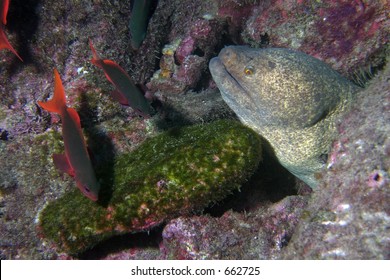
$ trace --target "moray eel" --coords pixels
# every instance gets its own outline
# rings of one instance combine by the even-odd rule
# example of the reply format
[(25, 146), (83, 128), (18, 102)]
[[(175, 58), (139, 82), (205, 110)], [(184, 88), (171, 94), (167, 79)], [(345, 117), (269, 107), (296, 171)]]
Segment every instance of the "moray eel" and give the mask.
[(315, 58), (298, 51), (279, 48), (256, 49), (243, 46), (228, 46), (221, 50), (218, 56), (212, 59), (208, 65), (213, 78), (221, 92), (223, 99), (237, 115), (242, 122), (253, 129), (266, 139), (281, 164), (293, 174), (314, 189), (318, 184), (314, 174), (324, 169), (329, 151), (337, 132), (336, 125), (337, 121), (351, 106), (355, 94), (360, 88), (340, 75), (326, 64)]

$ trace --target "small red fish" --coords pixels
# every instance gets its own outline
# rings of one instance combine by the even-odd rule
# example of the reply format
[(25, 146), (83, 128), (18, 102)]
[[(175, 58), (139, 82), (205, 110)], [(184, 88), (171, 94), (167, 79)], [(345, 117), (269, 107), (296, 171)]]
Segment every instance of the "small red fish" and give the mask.
[(65, 149), (65, 154), (53, 154), (53, 160), (56, 167), (62, 171), (67, 173), (75, 178), (77, 186), (84, 195), (93, 201), (97, 200), (100, 187), (95, 175), (82, 132), (78, 113), (72, 108), (68, 108), (66, 105), (66, 99), (64, 90), (58, 71), (54, 69), (55, 84), (54, 91), (54, 95), (52, 99), (46, 102), (38, 101), (39, 106), (48, 111), (56, 113), (60, 115), (62, 123), (62, 131)]
[(8, 10), (9, 4), (9, 0), (0, 0), (1, 1), (0, 6), (0, 22), (1, 20), (0, 27), (0, 49), (8, 49), (14, 53), (21, 61), (23, 61), (16, 51), (11, 45), (8, 40), (4, 32), (4, 26), (6, 25), (7, 21), (6, 17), (7, 17)]
[(92, 51), (93, 55), (92, 63), (97, 66), (103, 70), (107, 79), (115, 86), (116, 90), (112, 92), (112, 96), (119, 102), (123, 105), (130, 106), (143, 116), (145, 117), (150, 116), (151, 112), (151, 108), (147, 100), (144, 95), (141, 91), (132, 81), (130, 77), (125, 70), (121, 68), (118, 64), (111, 60), (104, 59), (104, 60), (99, 57), (90, 40), (90, 47)]

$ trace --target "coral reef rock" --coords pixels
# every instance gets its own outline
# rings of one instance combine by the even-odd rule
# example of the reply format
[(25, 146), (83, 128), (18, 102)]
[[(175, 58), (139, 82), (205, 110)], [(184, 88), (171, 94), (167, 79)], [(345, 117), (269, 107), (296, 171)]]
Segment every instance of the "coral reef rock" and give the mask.
[(390, 166), (390, 78), (390, 68), (388, 64), (386, 68), (380, 76), (375, 78), (365, 90), (361, 92), (355, 106), (342, 122), (339, 128), (340, 132), (338, 140), (334, 142), (327, 171), (323, 173), (319, 188), (314, 194), (308, 205), (305, 217), (297, 227), (293, 237), (283, 257), (289, 259), (293, 258), (300, 259), (390, 259), (390, 182), (389, 178)]
[(306, 204), (306, 198), (297, 196), (290, 196), (274, 204), (268, 204), (248, 213), (239, 213), (231, 211), (227, 211), (222, 217), (216, 218), (208, 216), (202, 216), (190, 218), (183, 217), (173, 220), (166, 225), (163, 232), (163, 236), (162, 251), (164, 258), (175, 259), (272, 259), (277, 257), (281, 251), (287, 244), (302, 213)]

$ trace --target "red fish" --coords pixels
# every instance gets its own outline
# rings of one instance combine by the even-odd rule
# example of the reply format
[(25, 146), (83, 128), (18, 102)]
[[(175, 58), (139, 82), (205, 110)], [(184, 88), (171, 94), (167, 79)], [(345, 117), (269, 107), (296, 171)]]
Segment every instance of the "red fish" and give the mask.
[(0, 22), (1, 20), (0, 27), (0, 49), (8, 49), (14, 53), (21, 61), (23, 61), (16, 51), (10, 44), (4, 32), (4, 26), (6, 25), (7, 21), (6, 17), (7, 17), (8, 10), (9, 4), (9, 0), (0, 0), (1, 1), (0, 10)]
[(72, 108), (68, 108), (66, 105), (66, 99), (64, 89), (59, 74), (55, 68), (54, 73), (55, 80), (54, 95), (52, 99), (46, 102), (37, 102), (45, 110), (59, 114), (62, 122), (62, 131), (65, 149), (65, 154), (53, 154), (53, 160), (56, 167), (62, 171), (67, 173), (75, 178), (78, 187), (85, 196), (94, 201), (98, 200), (98, 195), (100, 187), (95, 175), (82, 132), (78, 113)]
[(92, 63), (100, 68), (104, 71), (106, 78), (117, 88), (113, 93), (112, 91), (112, 96), (123, 105), (130, 106), (143, 116), (149, 116), (151, 112), (151, 108), (147, 100), (141, 91), (132, 81), (130, 77), (125, 70), (121, 68), (118, 64), (111, 60), (101, 59), (98, 55), (92, 44), (92, 42), (90, 39), (90, 47), (92, 51), (93, 55)]

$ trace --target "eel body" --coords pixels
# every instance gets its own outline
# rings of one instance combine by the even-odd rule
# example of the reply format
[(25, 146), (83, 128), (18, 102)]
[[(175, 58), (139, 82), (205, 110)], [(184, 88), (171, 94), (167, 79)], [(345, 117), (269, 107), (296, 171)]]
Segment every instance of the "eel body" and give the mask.
[(321, 171), (326, 163), (328, 154), (337, 131), (336, 127), (338, 119), (351, 107), (355, 94), (360, 88), (339, 74), (322, 61), (298, 51), (288, 49), (276, 48), (256, 49), (243, 46), (228, 46), (221, 50), (218, 56), (211, 60), (209, 66), (213, 78), (221, 92), (223, 98), (244, 124), (250, 127), (266, 139), (280, 163), (292, 173), (314, 189), (318, 184), (314, 173)]

